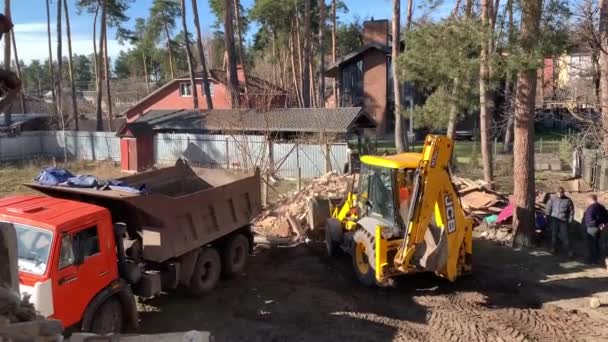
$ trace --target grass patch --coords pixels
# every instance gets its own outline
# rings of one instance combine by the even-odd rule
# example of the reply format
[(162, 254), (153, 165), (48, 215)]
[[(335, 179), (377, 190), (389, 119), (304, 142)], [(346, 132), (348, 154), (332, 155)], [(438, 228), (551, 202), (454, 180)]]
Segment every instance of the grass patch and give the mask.
[[(24, 183), (28, 183), (33, 181), (43, 167), (52, 166), (52, 161), (47, 159), (35, 159), (25, 161), (0, 163), (0, 197), (17, 194), (34, 193), (36, 192), (22, 185)], [(83, 161), (76, 161), (65, 163), (56, 163), (57, 167), (65, 168), (74, 174), (89, 174), (105, 179), (116, 178), (122, 176), (119, 166), (113, 162)]]

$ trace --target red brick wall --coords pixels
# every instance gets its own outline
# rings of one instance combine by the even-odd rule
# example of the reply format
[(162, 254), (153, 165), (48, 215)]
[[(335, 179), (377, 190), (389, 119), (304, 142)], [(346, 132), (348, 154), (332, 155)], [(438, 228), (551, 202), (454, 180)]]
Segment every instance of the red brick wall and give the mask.
[(367, 112), (376, 120), (377, 126), (377, 132), (381, 134), (385, 133), (386, 127), (387, 93), (387, 70), (386, 53), (376, 50), (370, 50), (364, 55), (363, 59), (364, 105)]
[[(145, 113), (151, 110), (169, 110), (194, 109), (192, 97), (184, 97), (180, 96), (179, 89), (181, 81), (177, 81), (152, 96), (143, 102), (135, 106), (127, 111), (127, 117), (129, 122), (133, 121)], [(231, 104), (230, 95), (228, 89), (222, 84), (213, 81), (209, 83), (212, 88), (212, 98), (214, 109), (231, 109)], [(198, 100), (200, 109), (207, 109), (207, 105), (201, 83), (197, 81)]]

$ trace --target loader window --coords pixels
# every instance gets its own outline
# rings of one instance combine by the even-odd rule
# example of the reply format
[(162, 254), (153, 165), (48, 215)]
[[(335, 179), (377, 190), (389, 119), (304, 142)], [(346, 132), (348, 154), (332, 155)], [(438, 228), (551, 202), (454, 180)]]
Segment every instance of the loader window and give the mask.
[(369, 202), (371, 205), (369, 213), (378, 215), (387, 220), (394, 221), (395, 213), (395, 208), (394, 201), (395, 197), (394, 192), (394, 185), (393, 173), (391, 169), (375, 167), (370, 169), (370, 185), (369, 189), (370, 193)]

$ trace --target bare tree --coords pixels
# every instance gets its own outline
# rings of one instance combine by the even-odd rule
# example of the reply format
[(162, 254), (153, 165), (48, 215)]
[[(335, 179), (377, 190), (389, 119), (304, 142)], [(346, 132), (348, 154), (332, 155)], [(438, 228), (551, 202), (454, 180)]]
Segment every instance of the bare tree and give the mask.
[[(103, 50), (103, 62), (106, 91), (108, 123), (108, 130), (112, 131), (113, 110), (113, 106), (111, 90), (111, 72), (108, 54), (108, 50), (107, 43), (108, 39), (107, 30), (107, 17), (102, 24), (102, 29), (107, 32), (103, 32), (104, 39), (103, 42), (104, 46)], [(106, 17), (107, 15), (107, 8), (106, 10)], [(103, 0), (106, 2), (109, 0)]]
[(57, 78), (56, 82), (57, 102), (57, 114), (62, 122), (64, 121), (63, 110), (63, 67), (62, 44), (62, 6), (63, 2), (59, 0), (57, 2), (57, 43)]
[(317, 103), (318, 107), (325, 107), (325, 55), (324, 42), (325, 20), (325, 0), (319, 0), (319, 44), (318, 48), (319, 52), (319, 79), (318, 94), (319, 94)]
[(72, 49), (71, 32), (71, 28), (69, 16), (69, 12), (67, 0), (63, 0), (64, 4), (64, 9), (66, 25), (66, 29), (68, 48), (68, 62), (71, 90), (72, 112), (74, 124), (74, 128), (77, 132), (79, 129), (79, 123), (77, 101), (76, 95), (76, 91), (73, 68), (73, 58)]
[(193, 60), (192, 53), (190, 45), (190, 41), (187, 28), (186, 19), (186, 13), (185, 0), (180, 0), (181, 9), (181, 13), (182, 29), (184, 33), (187, 58), (188, 67), (189, 71), (192, 93), (193, 106), (194, 110), (199, 108), (198, 96), (198, 92), (196, 84), (196, 80)]
[[(403, 131), (403, 117), (401, 112), (402, 108), (401, 99), (401, 84), (398, 71), (398, 63), (397, 63), (400, 51), (400, 0), (393, 0), (392, 27), (392, 62), (391, 64), (393, 76), (394, 106), (395, 128), (394, 136), (397, 153), (402, 153), (408, 150), (408, 142)], [(410, 4), (413, 0), (409, 0)], [(410, 8), (411, 4), (407, 6)]]
[[(599, 55), (600, 77), (600, 105), (602, 117), (602, 125), (604, 129), (608, 129), (608, 0), (599, 0), (599, 34), (600, 44)], [(604, 138), (604, 150), (608, 152), (608, 143)]]
[(248, 108), (250, 105), (250, 100), (248, 84), (248, 75), (246, 65), (245, 55), (245, 51), (243, 45), (241, 29), (240, 4), (239, 0), (234, 0), (235, 20), (237, 36), (236, 34), (239, 53), (240, 62), (243, 73), (243, 86), (245, 93), (246, 102)]
[(490, 29), (489, 20), (491, 9), (491, 0), (481, 0), (481, 15), (482, 27), (480, 61), (479, 81), (480, 101), (480, 125), (481, 147), (481, 154), (483, 167), (484, 181), (488, 183), (491, 188), (493, 185), (493, 175), (491, 149), (491, 127), (492, 115), (490, 111), (489, 104), (489, 58), (488, 33)]
[[(19, 62), (18, 51), (17, 52), (16, 39), (14, 33), (14, 31), (11, 31), (12, 42), (14, 59), (15, 61), (17, 76), (20, 81), (22, 78), (21, 70), (21, 66)], [(26, 113), (27, 111), (24, 92), (23, 87), (20, 87), (19, 93), (21, 109), (22, 113)]]
[[(332, 0), (332, 63), (335, 63), (337, 59), (337, 0)], [(337, 83), (335, 79), (333, 79), (333, 92), (335, 104), (337, 108), (339, 105), (339, 97)]]
[(197, 4), (197, 0), (192, 0), (192, 8), (197, 38), (197, 45), (202, 71), (202, 82), (208, 109), (213, 109), (213, 104), (210, 89), (208, 78), (208, 74), (206, 61), (202, 39), (199, 20)]
[[(5, 41), (4, 44), (4, 67), (7, 71), (11, 69), (10, 62), (11, 64), (11, 47), (12, 32), (7, 32), (4, 36)], [(11, 21), (11, 4), (10, 0), (4, 0), (4, 14), (7, 19)]]
[(49, 55), (49, 68), (51, 88), (52, 102), (54, 110), (56, 110), (56, 96), (54, 84), (55, 84), (54, 77), (53, 52), (52, 54), (51, 30), (50, 13), (50, 3), (49, 5), (50, 0), (45, 1), (46, 6), (47, 24), (48, 51)]
[[(512, 92), (513, 84), (513, 77), (509, 68), (507, 71), (505, 83), (505, 98), (507, 102), (508, 113), (507, 124), (505, 131), (503, 152), (511, 152), (511, 143), (513, 136), (513, 123), (514, 121), (512, 101), (513, 102)], [(506, 7), (508, 18), (508, 52), (512, 51), (513, 47), (515, 30), (513, 15), (513, 0), (507, 0)]]
[(305, 7), (304, 12), (304, 38), (303, 59), (302, 66), (303, 64), (302, 75), (302, 90), (303, 106), (307, 108), (311, 107), (311, 84), (310, 73), (311, 51), (311, 0), (304, 0)]
[(233, 23), (233, 4), (232, 0), (225, 0), (224, 22), (225, 34), (225, 47), (227, 55), (228, 65), (227, 71), (229, 87), (230, 89), (233, 108), (240, 108), (240, 95), (236, 64)]
[(104, 50), (105, 46), (104, 45), (106, 32), (107, 10), (107, 0), (99, 0), (101, 8), (101, 22), (99, 44), (99, 54), (97, 59), (98, 63), (97, 74), (97, 81), (96, 108), (96, 116), (97, 120), (96, 131), (104, 131), (103, 122), (102, 99), (103, 78), (101, 74), (100, 69), (103, 63)]
[[(514, 245), (519, 246), (531, 246), (535, 225), (535, 218), (534, 214), (535, 204), (534, 149), (534, 121), (536, 86), (536, 72), (534, 68), (528, 67), (518, 72), (517, 79), (517, 91), (515, 109), (514, 138), (514, 187), (513, 200), (514, 206), (513, 215)], [(542, 5), (542, 0), (521, 0), (522, 20), (520, 35), (520, 49), (529, 59), (533, 56), (536, 43), (539, 33), (539, 27)]]

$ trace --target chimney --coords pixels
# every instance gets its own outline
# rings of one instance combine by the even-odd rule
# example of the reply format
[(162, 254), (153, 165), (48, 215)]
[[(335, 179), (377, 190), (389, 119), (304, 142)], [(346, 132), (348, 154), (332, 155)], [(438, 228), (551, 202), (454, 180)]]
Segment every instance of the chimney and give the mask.
[(242, 66), (241, 64), (237, 64), (237, 76), (239, 84), (243, 84), (245, 79), (244, 75), (244, 71)]
[(383, 20), (372, 20), (363, 22), (363, 44), (366, 45), (372, 43), (376, 43), (384, 46), (388, 46), (389, 30), (389, 21), (385, 19)]

